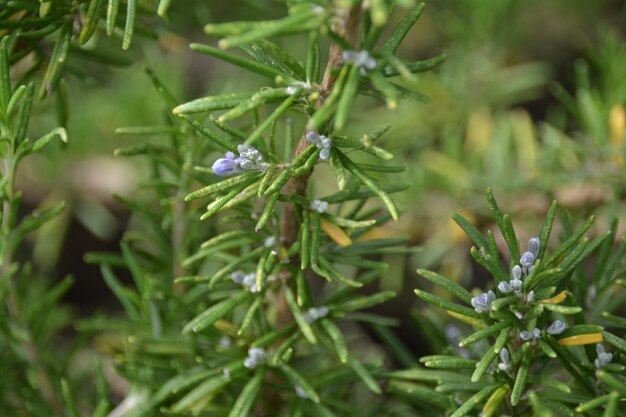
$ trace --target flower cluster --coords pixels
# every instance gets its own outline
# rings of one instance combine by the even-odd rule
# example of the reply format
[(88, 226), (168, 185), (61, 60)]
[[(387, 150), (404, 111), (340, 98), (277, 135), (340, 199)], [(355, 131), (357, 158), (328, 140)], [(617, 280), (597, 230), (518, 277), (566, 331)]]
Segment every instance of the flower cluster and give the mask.
[(510, 369), (511, 364), (510, 363), (510, 356), (509, 352), (506, 348), (502, 348), (499, 353), (500, 358), (501, 362), (498, 365), (498, 367), (501, 371), (506, 372)]
[(358, 51), (352, 50), (345, 50), (342, 54), (342, 58), (344, 62), (348, 62), (353, 64), (358, 67), (359, 67), (361, 74), (365, 75), (369, 71), (375, 69), (377, 65), (376, 60), (370, 56), (369, 52), (365, 50)]
[(224, 158), (217, 159), (212, 166), (212, 169), (217, 176), (224, 177), (240, 174), (245, 171), (265, 171), (268, 165), (262, 162), (262, 155), (257, 149), (251, 146), (240, 144), (238, 147), (239, 157), (235, 157), (234, 152), (227, 152)]
[[(515, 265), (512, 269), (512, 275), (513, 279), (508, 282), (503, 281), (498, 284), (499, 291), (505, 294), (513, 292), (518, 296), (522, 297), (522, 278), (528, 276), (533, 270), (534, 266), (533, 266), (539, 252), (540, 246), (540, 238), (534, 237), (528, 241), (528, 251), (522, 254), (520, 261), (520, 265)], [(532, 291), (526, 295), (526, 301), (533, 301), (534, 297), (534, 293)]]
[(328, 202), (321, 200), (316, 200), (313, 200), (310, 206), (311, 209), (316, 211), (320, 213), (324, 213), (327, 211), (329, 204)]
[(541, 336), (541, 331), (540, 329), (535, 327), (531, 330), (533, 331), (524, 331), (520, 332), (520, 338), (524, 341), (529, 341), (534, 342), (538, 340)]
[(231, 273), (231, 277), (232, 281), (245, 287), (248, 288), (251, 293), (259, 292), (255, 282), (256, 278), (256, 274), (254, 273), (245, 274), (239, 271), (234, 271), (236, 272)]
[(594, 361), (594, 364), (597, 369), (603, 368), (611, 363), (613, 354), (605, 352), (604, 348), (602, 344), (597, 344), (596, 347), (597, 357)]
[(305, 314), (304, 317), (305, 321), (310, 324), (319, 319), (326, 317), (329, 313), (329, 308), (325, 306), (321, 306), (319, 307), (313, 307), (309, 309), (308, 310)]
[(321, 149), (319, 155), (322, 160), (327, 160), (330, 156), (330, 149), (332, 144), (330, 138), (323, 135), (320, 135), (313, 131), (309, 131), (306, 136), (306, 140), (311, 143), (315, 144), (317, 148)]
[(244, 366), (249, 369), (254, 369), (265, 360), (266, 353), (264, 349), (260, 348), (253, 347), (248, 350), (248, 355), (244, 361)]

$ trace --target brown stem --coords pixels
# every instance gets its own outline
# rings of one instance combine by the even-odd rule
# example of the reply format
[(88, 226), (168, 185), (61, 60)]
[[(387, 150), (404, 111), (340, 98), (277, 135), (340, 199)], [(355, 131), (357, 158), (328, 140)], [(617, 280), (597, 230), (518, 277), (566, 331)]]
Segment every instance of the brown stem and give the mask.
[[(316, 110), (320, 108), (332, 90), (336, 80), (335, 69), (341, 65), (342, 48), (337, 44), (333, 43), (330, 49), (328, 63), (325, 71), (320, 94), (315, 106)], [(293, 203), (289, 203), (284, 206), (281, 216), (280, 223), (280, 240), (283, 245), (288, 248), (296, 241), (299, 228), (299, 223), (296, 214), (296, 207)], [(350, 10), (342, 26), (338, 32), (350, 45), (355, 45), (359, 32), (359, 26), (361, 18), (361, 7), (357, 5)], [(312, 173), (312, 170), (300, 176), (291, 178), (285, 186), (284, 193), (288, 195), (296, 195), (305, 196), (309, 177)], [(306, 130), (302, 136), (293, 157), (294, 159), (298, 156), (306, 149), (309, 144), (306, 138)]]

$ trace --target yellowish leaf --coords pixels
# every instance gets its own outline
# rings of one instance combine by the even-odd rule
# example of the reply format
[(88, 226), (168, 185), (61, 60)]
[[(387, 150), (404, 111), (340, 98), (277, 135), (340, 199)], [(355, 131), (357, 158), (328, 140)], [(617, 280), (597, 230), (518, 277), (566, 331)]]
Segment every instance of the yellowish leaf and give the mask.
[(603, 342), (603, 337), (602, 333), (591, 333), (589, 334), (584, 334), (567, 337), (559, 340), (559, 344), (563, 346), (573, 346), (580, 345), (595, 344)]
[(322, 218), (321, 221), (321, 228), (324, 232), (327, 235), (335, 242), (339, 245), (343, 247), (351, 246), (352, 242), (351, 238), (347, 235), (345, 231), (338, 226)]

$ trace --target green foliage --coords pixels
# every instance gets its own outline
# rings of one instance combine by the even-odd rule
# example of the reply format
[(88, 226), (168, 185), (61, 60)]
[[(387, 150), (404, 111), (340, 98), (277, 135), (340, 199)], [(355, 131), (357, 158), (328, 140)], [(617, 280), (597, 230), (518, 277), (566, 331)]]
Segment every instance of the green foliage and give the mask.
[[(444, 336), (452, 344), (434, 355), (421, 358), (425, 366), (437, 371), (426, 371), (411, 379), (435, 384), (430, 390), (442, 392), (446, 385), (455, 384), (454, 395), (464, 403), (457, 408), (445, 403), (438, 405), (445, 410), (454, 411), (453, 416), (465, 415), (473, 409), (482, 409), (483, 415), (544, 415), (559, 416), (604, 409), (604, 415), (617, 416), (624, 414), (614, 404), (624, 400), (624, 344), (621, 338), (608, 331), (604, 327), (614, 327), (619, 335), (624, 329), (614, 321), (610, 324), (601, 317), (612, 317), (613, 309), (623, 303), (623, 292), (618, 295), (619, 301), (610, 306), (602, 302), (603, 297), (615, 296), (616, 287), (622, 283), (618, 276), (624, 267), (623, 246), (614, 251), (612, 245), (616, 226), (591, 241), (583, 236), (593, 222), (593, 217), (576, 231), (567, 230), (559, 246), (548, 252), (547, 248), (557, 211), (554, 203), (539, 234), (540, 238), (532, 238), (522, 256), (509, 217), (501, 212), (490, 189), (488, 201), (497, 225), (510, 251), (511, 267), (503, 265), (497, 247), (488, 243), (494, 237), (490, 230), (486, 239), (466, 220), (460, 216), (454, 218), (477, 246), (472, 247), (472, 255), (494, 278), (488, 292), (471, 297), (470, 293), (456, 283), (428, 270), (418, 270), (419, 274), (460, 300), (463, 305), (418, 289), (414, 291), (419, 297), (432, 304), (447, 310), (450, 315), (470, 326), (466, 328), (448, 327)], [(590, 284), (582, 262), (593, 254), (606, 261), (595, 264), (594, 279)], [(442, 374), (440, 370), (457, 370), (454, 374)], [(613, 354), (605, 352), (605, 346), (613, 346)]]
[[(500, 56), (500, 37), (518, 44), (527, 40), (509, 30), (514, 14), (525, 16), (521, 1), (440, 3), (429, 6), (409, 0), (332, 0), (217, 2), (188, 2), (120, 0), (0, 0), (0, 303), (0, 414), (23, 416), (353, 416), (622, 416), (626, 393), (625, 362), (626, 242), (618, 230), (624, 168), (626, 55), (619, 34), (606, 31), (574, 69), (575, 91), (553, 82), (549, 67), (540, 61), (517, 64), (519, 56)], [(68, 276), (52, 284), (53, 274), (36, 260), (37, 245), (56, 247), (63, 238), (59, 225), (78, 212), (72, 195), (65, 203), (53, 194), (28, 214), (29, 191), (18, 174), (44, 176), (38, 166), (60, 148), (69, 154), (77, 140), (92, 152), (107, 134), (90, 125), (89, 134), (75, 136), (71, 120), (81, 118), (112, 131), (109, 120), (98, 120), (107, 100), (133, 126), (117, 127), (114, 133), (132, 142), (113, 153), (145, 176), (135, 192), (114, 194), (115, 203), (132, 215), (116, 252), (89, 252), (83, 261), (95, 265), (116, 302), (114, 313), (100, 311), (76, 319), (62, 299), (75, 282), (95, 277)], [(560, 186), (600, 180), (612, 195), (597, 203), (568, 204), (569, 212), (547, 203), (545, 221), (525, 250), (517, 213), (503, 213), (489, 188), (484, 208), (473, 199), (488, 185), (523, 200), (537, 194), (551, 201)], [(203, 26), (209, 40), (189, 44), (190, 53), (229, 74), (213, 79), (207, 94), (196, 84), (185, 99), (166, 75), (170, 65), (155, 48), (176, 50), (183, 39), (174, 34), (180, 16)], [(378, 313), (400, 301), (405, 261), (440, 270), (417, 269), (426, 286), (414, 290), (420, 300), (436, 307), (410, 311), (423, 339), (407, 347), (392, 327), (401, 321)], [(491, 278), (482, 294), (463, 286), (470, 271), (458, 249), (466, 240), (437, 242), (444, 228), (428, 219), (447, 212), (446, 199), (467, 210), (452, 217), (473, 244), (470, 255)], [(144, 73), (157, 99), (140, 93), (138, 102), (159, 106), (161, 121), (141, 121), (142, 109), (116, 94), (85, 100), (109, 76), (133, 85), (136, 62), (152, 61)], [(420, 59), (409, 41), (420, 17), (444, 36), (458, 36), (447, 52)], [(547, 85), (561, 105), (549, 108), (537, 130), (527, 110), (507, 108), (536, 98)], [(396, 221), (420, 213), (418, 231)], [(429, 354), (418, 359), (412, 349), (428, 345)], [(90, 184), (75, 198), (89, 200)], [(432, 239), (422, 254), (414, 244)], [(598, 204), (598, 221), (587, 212)], [(52, 125), (47, 116), (52, 107), (57, 115)], [(487, 223), (500, 231), (482, 233)], [(128, 65), (127, 73), (107, 70)], [(567, 2), (567, 9), (588, 10)], [(424, 50), (439, 49), (437, 40)]]

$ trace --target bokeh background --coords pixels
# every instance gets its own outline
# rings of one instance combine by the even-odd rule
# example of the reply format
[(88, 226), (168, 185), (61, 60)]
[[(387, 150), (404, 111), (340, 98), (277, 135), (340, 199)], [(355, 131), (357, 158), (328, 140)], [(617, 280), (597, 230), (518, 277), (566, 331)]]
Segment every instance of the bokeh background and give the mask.
[[(614, 218), (625, 220), (626, 177), (624, 150), (626, 126), (626, 2), (615, 0), (432, 0), (398, 52), (405, 60), (414, 61), (445, 52), (448, 59), (436, 70), (421, 74), (405, 86), (430, 98), (427, 103), (406, 99), (392, 112), (378, 99), (360, 98), (346, 133), (361, 135), (389, 123), (392, 127), (383, 142), (395, 155), (394, 164), (408, 166), (401, 181), (411, 186), (395, 196), (403, 212), (401, 220), (382, 229), (381, 234), (406, 237), (411, 250), (404, 254), (381, 255), (391, 266), (379, 285), (400, 292), (401, 297), (379, 312), (400, 318), (399, 334), (416, 353), (424, 348), (415, 340), (415, 312), (421, 308), (411, 290), (418, 285), (416, 267), (437, 269), (468, 286), (479, 286), (485, 277), (469, 258), (469, 243), (449, 217), (458, 211), (484, 230), (491, 227), (484, 195), (486, 187), (492, 187), (503, 209), (511, 214), (522, 242), (537, 234), (551, 200), (558, 199), (574, 223), (594, 212), (597, 216), (595, 230), (606, 230)], [(33, 156), (22, 168), (18, 178), (29, 210), (66, 200), (69, 206), (63, 215), (39, 231), (32, 248), (36, 265), (59, 279), (71, 273), (76, 281), (64, 300), (70, 313), (79, 319), (100, 311), (115, 313), (120, 308), (101, 278), (98, 267), (84, 262), (84, 254), (91, 251), (118, 251), (121, 233), (133, 224), (133, 219), (112, 195), (140, 195), (148, 167), (136, 159), (116, 158), (113, 149), (142, 141), (158, 143), (159, 137), (140, 138), (114, 134), (118, 126), (159, 124), (163, 117), (156, 93), (141, 67), (151, 67), (182, 102), (210, 94), (257, 88), (264, 80), (189, 50), (189, 42), (216, 43), (201, 32), (204, 23), (277, 17), (285, 13), (280, 3), (270, 0), (216, 2), (188, 0), (172, 7), (167, 23), (142, 22), (155, 28), (158, 42), (136, 38), (130, 52), (123, 53), (117, 45), (111, 45), (113, 68), (73, 61), (67, 63), (72, 75), (65, 84), (71, 116), (66, 121), (71, 142), (52, 145), (45, 155)], [(32, 126), (43, 134), (67, 116), (52, 98), (38, 105)], [(303, 59), (305, 40), (292, 37), (277, 42)], [(313, 177), (313, 189), (324, 187), (331, 172), (321, 167)]]

